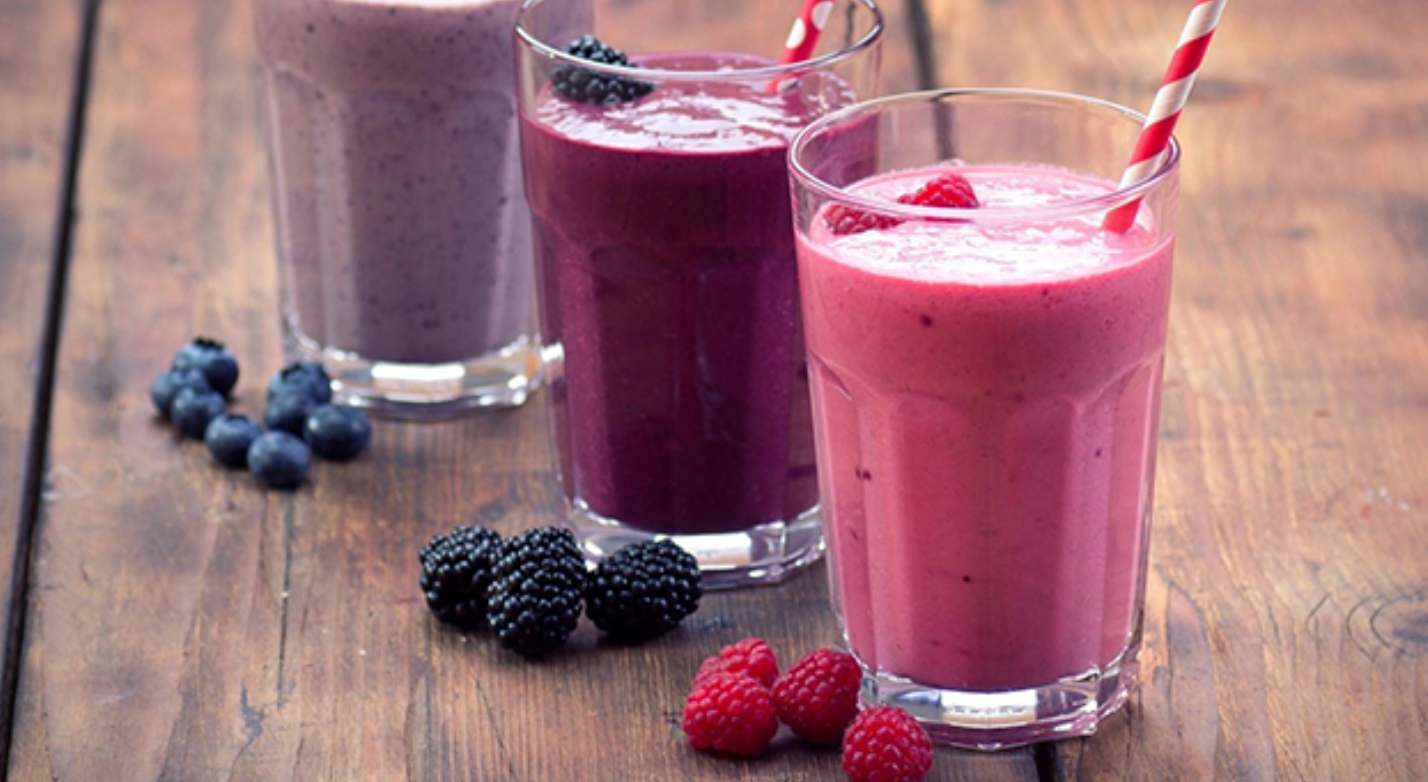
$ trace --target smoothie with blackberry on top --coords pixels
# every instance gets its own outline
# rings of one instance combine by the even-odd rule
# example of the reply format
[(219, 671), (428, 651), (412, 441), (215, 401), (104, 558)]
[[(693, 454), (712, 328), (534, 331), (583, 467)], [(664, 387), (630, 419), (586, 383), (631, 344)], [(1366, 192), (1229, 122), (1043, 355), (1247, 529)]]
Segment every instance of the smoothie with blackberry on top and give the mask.
[[(542, 338), (563, 348), (556, 437), (575, 496), (595, 513), (650, 531), (670, 533), (726, 532), (797, 516), (817, 503), (784, 158), (789, 137), (812, 116), (798, 95), (761, 93), (744, 84), (668, 84), (634, 102), (611, 106), (577, 103), (550, 92), (523, 121), (528, 182), (536, 229), (536, 254), (543, 295)], [(770, 64), (747, 55), (698, 54), (643, 59), (649, 67), (713, 70)]]
[[(575, 41), (552, 69), (533, 61), (520, 118), (527, 193), (533, 217), (542, 339), (549, 354), (553, 437), (566, 493), (587, 551), (601, 557), (606, 533), (624, 540), (671, 534), (708, 566), (737, 568), (765, 556), (764, 573), (782, 577), (784, 561), (809, 561), (819, 553), (817, 493), (786, 165), (788, 141), (807, 121), (854, 99), (854, 85), (835, 72), (813, 72), (770, 89), (775, 62), (743, 52), (699, 51), (627, 56), (593, 38)], [(588, 64), (629, 66), (620, 74), (601, 73)], [(731, 547), (722, 553), (689, 539), (696, 537)], [(802, 538), (795, 541), (785, 533), (796, 525)], [(760, 527), (768, 539), (750, 542)]]

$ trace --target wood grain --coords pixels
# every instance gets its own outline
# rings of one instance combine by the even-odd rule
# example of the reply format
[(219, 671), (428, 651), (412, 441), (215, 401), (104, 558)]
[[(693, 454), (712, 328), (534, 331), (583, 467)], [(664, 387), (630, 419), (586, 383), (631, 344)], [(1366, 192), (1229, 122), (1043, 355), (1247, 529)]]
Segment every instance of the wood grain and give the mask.
[[(1187, 147), (1146, 625), (1145, 684), (1128, 717), (1111, 722), (1096, 739), (1056, 745), (1054, 771), (1067, 779), (1428, 779), (1428, 607), (1428, 360), (1428, 83), (1423, 82), (1428, 24), (1416, 3), (1334, 4), (1267, 0), (1230, 5), (1178, 134)], [(1085, 92), (1142, 107), (1149, 101), (1183, 17), (1160, 2), (930, 1), (941, 81), (951, 85), (1030, 86)]]
[[(15, 780), (374, 779), (826, 779), (838, 776), (838, 753), (811, 751), (784, 737), (767, 758), (742, 764), (690, 752), (677, 726), (683, 693), (700, 659), (722, 644), (752, 634), (767, 637), (787, 660), (836, 638), (821, 567), (779, 588), (713, 596), (685, 628), (647, 647), (610, 647), (584, 625), (567, 650), (539, 664), (522, 663), (482, 636), (462, 637), (432, 623), (417, 593), (415, 551), (429, 535), (476, 517), (506, 532), (555, 520), (560, 496), (551, 479), (541, 405), (434, 426), (379, 423), (372, 454), (346, 466), (319, 465), (311, 486), (292, 496), (262, 493), (243, 476), (218, 471), (198, 444), (180, 442), (152, 417), (143, 390), (178, 342), (199, 331), (226, 337), (245, 362), (238, 406), (252, 412), (260, 402), (262, 378), (279, 365), (271, 228), (255, 106), (259, 99), (246, 4), (222, 0), (110, 0), (104, 7), (80, 201), (88, 218), (79, 226), (58, 376), (50, 458), (58, 478), (45, 508), (10, 774)], [(1031, 752), (978, 756), (942, 751), (937, 762), (941, 779), (1020, 780), (1037, 778)], [(893, 83), (910, 84), (911, 57), (904, 52)], [(640, 2), (609, 4), (636, 24)], [(746, 24), (764, 25), (763, 15), (745, 14)]]
[(64, 219), (61, 204), (68, 168), (68, 130), (82, 35), (82, 3), (75, 1), (21, 0), (0, 4), (0, 139), (0, 308), (5, 324), (0, 330), (0, 435), (0, 587), (0, 705), (0, 764), (8, 754), (11, 708), (17, 671), (30, 531), (41, 486), (43, 422), (47, 329), (54, 271), (59, 258)]
[[(679, 698), (699, 659), (719, 644), (753, 633), (769, 638), (785, 658), (835, 640), (821, 567), (780, 588), (714, 596), (690, 625), (647, 648), (608, 647), (584, 626), (566, 652), (535, 666), (433, 625), (419, 602), (413, 551), (429, 534), (475, 516), (508, 531), (553, 520), (557, 507), (539, 406), (437, 426), (380, 424), (372, 455), (345, 467), (320, 466), (312, 486), (293, 496), (262, 493), (153, 421), (143, 390), (177, 343), (196, 331), (226, 336), (245, 361), (240, 406), (256, 410), (263, 377), (279, 365), (270, 225), (246, 4), (220, 0), (107, 0), (102, 18), (50, 440), (50, 485), (35, 556), (9, 778), (17, 780), (278, 779), (825, 779), (837, 776), (837, 754), (809, 752), (784, 737), (768, 758), (741, 764), (688, 752), (678, 734)], [(1146, 626), (1145, 688), (1095, 739), (990, 756), (939, 751), (936, 779), (1038, 778), (1111, 779), (1428, 779), (1428, 393), (1428, 83), (1428, 22), (1409, 0), (1354, 6), (1263, 0), (1231, 6), (1180, 134), (1188, 147)], [(0, 353), (6, 399), (33, 399), (33, 360), (55, 223), (59, 142), (78, 38), (78, 3), (0, 3), (0, 171)], [(949, 85), (1021, 85), (1075, 90), (1140, 105), (1150, 96), (1182, 18), (1154, 0), (927, 0), (938, 79)], [(908, 2), (889, 4), (888, 85), (900, 89), (917, 84)], [(14, 436), (30, 437), (13, 404), (0, 413), (0, 480), (17, 487)], [(742, 23), (767, 32), (764, 6), (742, 0), (719, 21), (690, 13), (736, 40)], [(668, 24), (635, 0), (608, 0), (623, 25)], [(0, 490), (0, 559), (11, 545), (16, 493)]]

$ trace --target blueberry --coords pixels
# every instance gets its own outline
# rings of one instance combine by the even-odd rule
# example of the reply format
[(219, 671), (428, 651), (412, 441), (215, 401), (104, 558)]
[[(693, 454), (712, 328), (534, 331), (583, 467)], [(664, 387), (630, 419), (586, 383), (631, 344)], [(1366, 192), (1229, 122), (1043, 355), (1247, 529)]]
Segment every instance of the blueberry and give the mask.
[(211, 388), (227, 397), (236, 385), (239, 375), (239, 367), (235, 356), (223, 343), (204, 337), (197, 337), (178, 351), (174, 357), (173, 368), (178, 370), (189, 369), (196, 369), (204, 374)]
[(354, 458), (370, 444), (372, 428), (366, 415), (358, 410), (328, 404), (317, 407), (309, 416), (303, 429), (303, 437), (316, 454), (328, 460), (345, 461)]
[(269, 431), (254, 440), (247, 452), (247, 463), (250, 471), (266, 486), (276, 489), (295, 489), (305, 481), (311, 462), (310, 449), (302, 440), (284, 431)]
[(203, 373), (194, 369), (171, 369), (157, 376), (150, 387), (150, 396), (156, 409), (161, 416), (169, 419), (174, 399), (182, 389), (190, 387), (200, 391), (208, 391), (212, 389)]
[(314, 362), (299, 362), (287, 366), (271, 379), (267, 389), (267, 396), (269, 400), (282, 395), (292, 393), (306, 395), (318, 404), (330, 402), (332, 397), (331, 380), (321, 364)]
[(179, 391), (171, 406), (171, 418), (183, 434), (193, 439), (202, 439), (209, 424), (212, 420), (226, 411), (226, 404), (222, 396), (214, 391), (186, 387)]
[(264, 423), (269, 430), (283, 431), (301, 437), (306, 420), (318, 405), (313, 399), (304, 394), (290, 391), (270, 399), (264, 412)]
[(261, 429), (245, 415), (223, 414), (215, 418), (209, 423), (204, 436), (205, 444), (216, 461), (228, 467), (239, 468), (246, 466), (247, 452), (252, 443), (262, 434)]

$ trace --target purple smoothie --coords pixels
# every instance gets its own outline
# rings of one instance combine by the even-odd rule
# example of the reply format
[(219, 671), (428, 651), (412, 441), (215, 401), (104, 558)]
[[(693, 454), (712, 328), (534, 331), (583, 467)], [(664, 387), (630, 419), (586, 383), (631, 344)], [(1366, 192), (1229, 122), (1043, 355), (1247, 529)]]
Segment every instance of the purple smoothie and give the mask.
[[(537, 97), (531, 115), (522, 117), (527, 189), (534, 221), (543, 341), (563, 350), (563, 367), (551, 376), (554, 432), (567, 493), (578, 506), (646, 531), (685, 534), (741, 531), (762, 523), (793, 519), (816, 504), (817, 491), (785, 158), (790, 136), (826, 108), (795, 90), (773, 96), (754, 83), (665, 81), (639, 101), (615, 106), (576, 105), (548, 93)], [(636, 57), (643, 67), (699, 71), (767, 65), (762, 57), (719, 53)]]
[(513, 342), (529, 331), (531, 287), (529, 223), (520, 180), (516, 135), (512, 27), (519, 0), (254, 0), (257, 36), (266, 68), (277, 229), (289, 320), (299, 334), (320, 346), (354, 352), (369, 360), (411, 363), (440, 363), (476, 358)]

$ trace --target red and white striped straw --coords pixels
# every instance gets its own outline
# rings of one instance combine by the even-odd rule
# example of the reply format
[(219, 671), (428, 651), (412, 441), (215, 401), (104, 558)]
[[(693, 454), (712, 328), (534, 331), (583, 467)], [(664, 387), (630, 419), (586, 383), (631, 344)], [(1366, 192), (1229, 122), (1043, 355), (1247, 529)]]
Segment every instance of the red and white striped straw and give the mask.
[(789, 64), (809, 59), (816, 46), (819, 36), (827, 24), (834, 8), (834, 0), (805, 0), (799, 15), (795, 20), (785, 44), (785, 51), (780, 60), (780, 64)]
[[(1196, 0), (1146, 119), (1130, 162), (1120, 181), (1120, 187), (1127, 187), (1146, 178), (1158, 169), (1166, 152), (1176, 124), (1190, 94), (1214, 33), (1228, 0)], [(1141, 199), (1137, 198), (1110, 211), (1103, 222), (1104, 229), (1124, 233), (1134, 225)]]
[[(780, 59), (780, 64), (790, 64), (809, 59), (815, 49), (820, 35), (830, 18), (834, 7), (834, 0), (804, 0), (803, 6), (791, 29), (785, 44), (785, 50)], [(777, 92), (779, 85), (789, 76), (785, 74), (776, 78), (769, 83), (767, 91), (771, 94)]]

